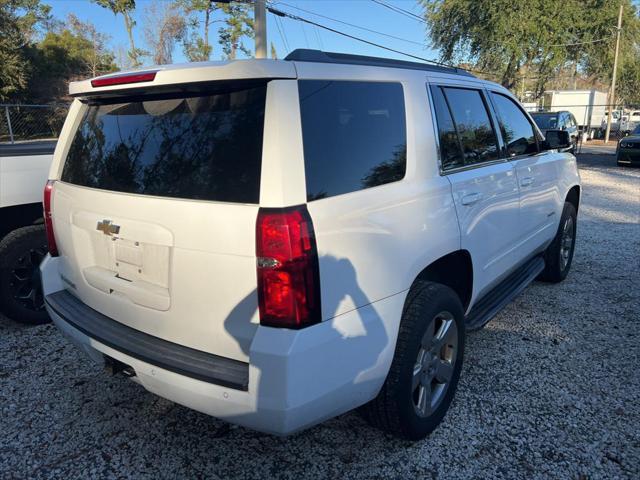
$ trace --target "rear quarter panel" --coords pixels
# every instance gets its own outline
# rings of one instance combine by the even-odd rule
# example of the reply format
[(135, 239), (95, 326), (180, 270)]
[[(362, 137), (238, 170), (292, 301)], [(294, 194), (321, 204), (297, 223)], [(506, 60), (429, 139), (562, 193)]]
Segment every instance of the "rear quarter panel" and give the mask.
[[(404, 92), (407, 132), (407, 161), (405, 178), (400, 181), (310, 202), (308, 208), (314, 224), (319, 254), (322, 307), (322, 317), (326, 320), (394, 295), (405, 294), (420, 271), (438, 258), (460, 248), (459, 230), (449, 182), (438, 174), (437, 149), (427, 95), (425, 72), (355, 66), (316, 65), (308, 63), (296, 65), (300, 79), (355, 80), (400, 82)], [(402, 308), (390, 318), (384, 320), (388, 329), (397, 331)]]

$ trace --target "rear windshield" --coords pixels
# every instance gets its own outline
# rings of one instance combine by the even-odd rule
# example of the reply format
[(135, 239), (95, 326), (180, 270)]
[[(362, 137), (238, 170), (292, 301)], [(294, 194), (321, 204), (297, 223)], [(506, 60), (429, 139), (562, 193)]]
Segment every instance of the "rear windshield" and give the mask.
[(82, 186), (121, 192), (190, 199), (246, 203), (258, 203), (266, 90), (266, 83), (258, 86), (190, 96), (139, 97), (126, 102), (89, 105), (70, 147), (61, 179), (66, 182)]

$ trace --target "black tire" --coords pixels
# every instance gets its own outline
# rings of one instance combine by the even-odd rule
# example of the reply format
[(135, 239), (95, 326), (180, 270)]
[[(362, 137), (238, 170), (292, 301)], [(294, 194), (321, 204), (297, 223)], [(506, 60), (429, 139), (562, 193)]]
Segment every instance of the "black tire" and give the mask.
[[(364, 416), (372, 425), (404, 439), (417, 440), (424, 438), (441, 423), (454, 397), (464, 357), (465, 331), (463, 308), (459, 298), (453, 290), (443, 285), (426, 281), (416, 281), (408, 295), (401, 320), (394, 356), (387, 378), (378, 396), (360, 409)], [(431, 354), (422, 347), (426, 331), (432, 325), (438, 330), (438, 317), (444, 313), (450, 314), (449, 325), (454, 325), (457, 333), (455, 340), (449, 339), (439, 347), (438, 359), (444, 351), (453, 352), (451, 347), (455, 347), (455, 353), (449, 361), (450, 380), (438, 398), (438, 403), (432, 406), (432, 395), (429, 396), (429, 413), (420, 415), (418, 411), (416, 392), (423, 388), (422, 380), (416, 389), (414, 385), (414, 378), (424, 374), (427, 382), (429, 373), (421, 368), (420, 353)], [(441, 385), (437, 378), (437, 373), (430, 382)]]
[[(558, 230), (552, 242), (547, 248), (544, 254), (545, 264), (545, 268), (542, 273), (538, 276), (538, 280), (553, 283), (557, 283), (563, 281), (569, 273), (571, 266), (574, 253), (577, 227), (577, 214), (574, 205), (568, 202), (565, 202)], [(565, 236), (565, 228), (569, 220), (571, 224), (570, 228), (571, 232), (570, 242)], [(563, 260), (563, 255), (570, 243), (570, 247), (567, 257)]]
[(47, 252), (47, 242), (45, 230), (43, 225), (35, 225), (15, 230), (4, 237), (0, 243), (0, 307), (7, 316), (17, 322), (34, 325), (49, 323), (50, 319), (45, 309), (40, 278), (39, 266)]

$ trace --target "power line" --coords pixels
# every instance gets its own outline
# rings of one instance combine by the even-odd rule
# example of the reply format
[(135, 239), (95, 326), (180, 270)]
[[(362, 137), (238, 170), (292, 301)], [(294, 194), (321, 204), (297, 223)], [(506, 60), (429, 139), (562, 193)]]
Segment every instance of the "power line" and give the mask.
[(280, 10), (268, 5), (267, 10), (275, 15), (288, 18), (312, 25), (355, 40), (383, 49), (402, 55), (432, 64), (450, 68), (458, 68), (440, 62), (415, 55), (398, 50), (370, 41), (332, 28), (293, 14)]
[(302, 22), (307, 23), (343, 36), (389, 51), (428, 63), (444, 67), (456, 69), (495, 77), (499, 77), (500, 75), (496, 73), (475, 69), (466, 68), (452, 65), (415, 55), (367, 40), (318, 23), (310, 20), (275, 8), (268, 4), (267, 9), (270, 13)]
[(397, 40), (421, 46), (425, 46), (423, 43), (410, 40), (375, 30), (337, 19), (321, 14), (288, 4), (284, 2), (275, 2), (276, 5), (282, 5), (302, 11), (313, 15), (319, 17), (335, 22), (355, 28), (365, 31)]
[(281, 25), (281, 19), (277, 16), (274, 18), (276, 26), (282, 40), (284, 46), (287, 52), (291, 51), (288, 44), (286, 37), (283, 32), (283, 28)]
[(574, 46), (586, 44), (590, 44), (608, 41), (612, 40), (613, 36), (609, 36), (611, 37), (607, 37), (594, 40), (584, 41), (571, 43), (561, 44), (554, 44), (548, 46), (550, 47), (559, 47)]
[(313, 31), (315, 35), (317, 40), (320, 47), (320, 49), (324, 49), (324, 45), (321, 38), (319, 30), (316, 26), (313, 26)]
[(405, 16), (414, 20), (421, 21), (419, 22), (425, 23), (424, 18), (409, 11), (393, 5), (388, 4), (380, 0), (371, 0), (371, 1), (387, 8), (395, 12)]
[[(421, 16), (417, 15), (410, 11), (397, 6), (388, 4), (381, 0), (370, 0), (374, 3), (378, 4), (387, 8), (395, 12), (416, 20), (426, 23), (425, 19)], [(604, 42), (613, 39), (613, 34), (612, 36), (594, 40), (582, 41), (575, 42), (571, 43), (561, 44), (554, 44), (548, 46), (550, 47), (563, 47), (576, 46), (586, 44), (591, 44), (595, 43)]]

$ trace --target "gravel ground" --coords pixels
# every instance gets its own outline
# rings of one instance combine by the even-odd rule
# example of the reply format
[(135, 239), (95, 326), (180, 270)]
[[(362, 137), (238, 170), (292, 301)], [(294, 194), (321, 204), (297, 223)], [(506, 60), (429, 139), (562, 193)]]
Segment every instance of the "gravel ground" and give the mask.
[(640, 478), (640, 237), (640, 170), (615, 168), (612, 156), (584, 155), (580, 160), (584, 191), (573, 270), (565, 282), (557, 286), (535, 283), (481, 331), (468, 336), (467, 356), (456, 399), (443, 424), (426, 440), (412, 444), (399, 441), (368, 427), (357, 414), (349, 413), (290, 438), (277, 438), (232, 426), (151, 395), (132, 382), (107, 376), (64, 340), (53, 326), (27, 328), (0, 318), (0, 477), (7, 478), (239, 477), (245, 479), (320, 477), (325, 478), (385, 477), (566, 478)]

